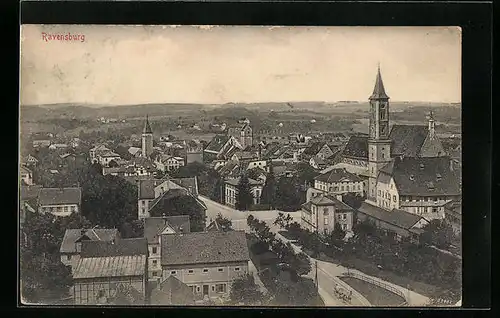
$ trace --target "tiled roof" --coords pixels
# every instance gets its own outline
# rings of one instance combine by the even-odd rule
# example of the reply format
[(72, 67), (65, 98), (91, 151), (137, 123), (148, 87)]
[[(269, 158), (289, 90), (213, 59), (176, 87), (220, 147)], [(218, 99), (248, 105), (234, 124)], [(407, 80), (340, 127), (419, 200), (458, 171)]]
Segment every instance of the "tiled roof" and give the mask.
[(310, 199), (312, 200), (308, 202), (317, 206), (334, 206), (336, 209), (344, 211), (348, 210), (352, 210), (352, 208), (346, 204), (339, 200), (334, 197), (335, 196), (324, 194), (320, 194)]
[(165, 201), (167, 201), (173, 198), (187, 196), (193, 198), (202, 209), (206, 210), (206, 206), (203, 201), (201, 201), (198, 197), (191, 194), (187, 190), (183, 188), (177, 189), (171, 189), (165, 192), (157, 198), (152, 201), (149, 206), (149, 213), (153, 215), (161, 215), (166, 212), (164, 208)]
[(428, 130), (427, 126), (417, 125), (394, 125), (391, 130), (389, 137), (392, 141), (391, 148), (391, 155), (402, 155), (413, 157), (417, 157), (428, 134)]
[(205, 151), (213, 151), (218, 153), (227, 142), (229, 141), (230, 137), (231, 136), (223, 135), (215, 135), (205, 149)]
[(363, 180), (358, 176), (352, 173), (348, 172), (345, 168), (341, 169), (342, 168), (336, 168), (338, 169), (333, 169), (326, 173), (320, 175), (314, 178), (314, 180), (315, 180), (328, 183), (332, 183), (344, 181), (351, 182), (359, 182)]
[(456, 214), (461, 215), (462, 213), (462, 200), (460, 199), (456, 199), (458, 200), (453, 200), (448, 203), (444, 206), (446, 210), (450, 211)]
[(144, 231), (144, 236), (150, 244), (158, 242), (159, 234), (167, 225), (170, 225), (178, 234), (182, 228), (183, 233), (190, 233), (190, 221), (188, 215), (181, 215), (179, 216), (153, 217), (145, 218)]
[[(225, 181), (225, 183), (235, 186), (238, 186), (240, 179), (240, 177), (236, 178), (232, 178)], [(260, 181), (255, 180), (250, 178), (248, 178), (249, 182), (251, 186), (256, 185), (262, 185), (264, 184)]]
[(192, 289), (175, 277), (171, 275), (161, 283), (154, 289), (152, 290), (150, 298), (150, 305), (181, 305), (185, 306), (194, 304), (194, 295)]
[(31, 173), (33, 172), (29, 169), (25, 167), (21, 166), (20, 168), (20, 172), (23, 174), (24, 173)]
[(423, 218), (415, 214), (408, 213), (408, 212), (396, 209), (390, 210), (392, 211), (387, 211), (379, 207), (363, 202), (358, 210), (360, 212), (370, 217), (374, 218), (383, 222), (391, 224), (404, 229), (408, 230), (418, 222)]
[(81, 258), (78, 263), (73, 273), (73, 278), (75, 279), (115, 277), (132, 276), (142, 276), (146, 274), (146, 255), (134, 255), (132, 256), (120, 256), (98, 257)]
[(42, 188), (40, 185), (35, 185), (27, 186), (21, 185), (20, 190), (20, 199), (22, 200), (26, 200), (38, 198), (39, 194), (39, 193)]
[(143, 180), (139, 180), (139, 199), (155, 199), (154, 191), (155, 187), (156, 187), (168, 180), (172, 182), (173, 184), (177, 185), (176, 188), (179, 186), (189, 191), (194, 195), (198, 195), (197, 177), (186, 177), (188, 178), (155, 179)]
[(380, 68), (378, 68), (374, 89), (372, 94), (370, 97), (370, 99), (387, 99), (389, 98), (386, 93), (385, 90), (382, 79), (381, 75)]
[(39, 205), (48, 205), (71, 204), (81, 204), (81, 188), (77, 187), (72, 187), (70, 188), (44, 188), (40, 189), (39, 196)]
[(249, 261), (249, 255), (245, 231), (229, 231), (225, 232), (215, 231), (209, 232), (196, 232), (180, 235), (176, 234), (170, 235), (162, 235), (161, 265), (203, 264), (208, 263), (218, 263), (244, 261)]
[(427, 196), (452, 195), (457, 195), (461, 193), (460, 188), (460, 180), (458, 171), (454, 168), (452, 168), (450, 163), (451, 159), (448, 157), (429, 157), (417, 158), (403, 157), (405, 158), (396, 157), (380, 171), (393, 177), (400, 195)]
[(147, 242), (146, 238), (132, 238), (128, 239), (119, 239), (114, 241), (82, 241), (81, 253), (81, 257), (85, 258), (90, 257), (102, 257), (123, 256), (144, 255), (148, 255)]
[(142, 148), (136, 147), (130, 147), (128, 150), (129, 153), (133, 155), (135, 155), (142, 150), (140, 149)]
[(110, 241), (117, 238), (118, 233), (117, 229), (87, 229), (82, 236), (82, 229), (66, 229), (60, 249), (60, 253), (74, 253), (78, 252), (76, 248), (76, 242), (83, 236), (91, 240), (98, 241)]
[(324, 142), (314, 142), (308, 147), (304, 150), (303, 154), (313, 156), (317, 154), (326, 143)]
[(349, 138), (349, 139), (347, 143), (342, 152), (342, 155), (348, 157), (352, 157), (364, 159), (368, 160), (368, 136), (358, 136), (354, 135)]

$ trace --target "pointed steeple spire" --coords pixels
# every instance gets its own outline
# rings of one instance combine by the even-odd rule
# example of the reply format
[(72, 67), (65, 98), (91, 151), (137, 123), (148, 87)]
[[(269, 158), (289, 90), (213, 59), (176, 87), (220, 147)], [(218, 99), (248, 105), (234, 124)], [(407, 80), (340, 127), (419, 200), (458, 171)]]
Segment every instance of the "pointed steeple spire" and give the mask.
[(379, 62), (377, 73), (375, 85), (373, 92), (369, 99), (387, 99), (389, 98), (386, 93), (385, 90), (382, 79), (380, 69), (380, 64)]
[(145, 124), (143, 130), (143, 134), (151, 134), (153, 133), (148, 119), (148, 115), (147, 114)]

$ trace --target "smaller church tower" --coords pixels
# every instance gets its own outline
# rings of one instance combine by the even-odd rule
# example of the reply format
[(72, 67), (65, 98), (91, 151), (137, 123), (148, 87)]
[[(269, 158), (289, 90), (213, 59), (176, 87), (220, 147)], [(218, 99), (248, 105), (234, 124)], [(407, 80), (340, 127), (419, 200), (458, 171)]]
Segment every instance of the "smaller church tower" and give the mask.
[(150, 156), (153, 151), (153, 133), (147, 116), (146, 115), (146, 119), (142, 133), (142, 156), (146, 158)]
[(430, 139), (434, 139), (435, 137), (435, 123), (433, 111), (431, 110), (429, 114), (428, 121), (428, 127), (429, 137)]
[(368, 148), (368, 157), (369, 178), (367, 195), (369, 200), (373, 202), (377, 202), (377, 180), (380, 169), (386, 165), (391, 159), (391, 141), (389, 138), (389, 96), (386, 94), (379, 66), (378, 69), (374, 89), (372, 94), (369, 98), (370, 108), (369, 129)]

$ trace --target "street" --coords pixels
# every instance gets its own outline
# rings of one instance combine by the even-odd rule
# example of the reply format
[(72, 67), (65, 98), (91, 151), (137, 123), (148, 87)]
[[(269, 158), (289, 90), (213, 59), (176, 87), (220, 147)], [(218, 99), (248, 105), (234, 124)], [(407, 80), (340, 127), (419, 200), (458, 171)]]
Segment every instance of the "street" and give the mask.
[[(369, 306), (368, 301), (361, 295), (352, 288), (353, 296), (350, 305), (344, 302), (336, 297), (334, 291), (335, 286), (342, 283), (337, 277), (348, 271), (348, 269), (340, 265), (313, 259), (309, 256), (313, 270), (306, 276), (315, 279), (315, 263), (317, 260), (318, 268), (318, 278), (319, 292), (324, 301), (326, 306)], [(207, 224), (216, 217), (219, 213), (224, 217), (230, 219), (232, 222), (233, 229), (249, 232), (247, 224), (247, 218), (250, 214), (262, 221), (265, 221), (273, 232), (276, 233), (276, 237), (284, 242), (290, 241), (278, 233), (279, 227), (273, 224), (279, 212), (275, 210), (263, 211), (239, 211), (211, 200), (200, 195), (200, 199), (207, 205)], [(358, 274), (389, 285), (401, 291), (405, 295), (410, 306), (424, 306), (429, 300), (429, 298), (400, 286), (384, 281), (376, 277), (369, 276), (359, 271), (353, 269), (349, 269), (350, 272), (354, 272)], [(300, 211), (295, 212), (281, 212), (292, 216), (293, 220), (300, 223)], [(302, 251), (300, 247), (292, 244), (293, 249), (297, 254)]]

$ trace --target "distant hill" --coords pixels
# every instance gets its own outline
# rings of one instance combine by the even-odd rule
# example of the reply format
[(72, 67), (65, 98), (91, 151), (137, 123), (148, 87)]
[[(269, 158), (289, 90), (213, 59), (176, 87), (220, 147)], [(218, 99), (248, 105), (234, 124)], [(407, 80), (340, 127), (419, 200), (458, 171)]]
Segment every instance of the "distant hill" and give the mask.
[[(345, 114), (368, 111), (369, 107), (368, 102), (348, 101), (329, 103), (318, 101), (306, 101), (302, 102), (284, 102), (250, 103), (205, 104), (171, 103), (160, 103), (129, 105), (72, 104), (67, 103), (40, 105), (21, 105), (21, 120), (41, 120), (49, 118), (78, 118), (85, 119), (105, 117), (121, 119), (143, 117), (147, 115), (151, 117), (176, 116), (190, 116), (202, 113), (210, 116), (252, 117), (262, 112), (300, 112), (309, 111), (320, 114)], [(401, 102), (394, 101), (390, 103), (392, 110), (399, 111), (416, 108), (422, 111), (426, 109), (437, 109), (442, 108), (446, 111), (449, 106), (460, 109), (460, 103)], [(456, 110), (450, 113), (457, 113)]]

